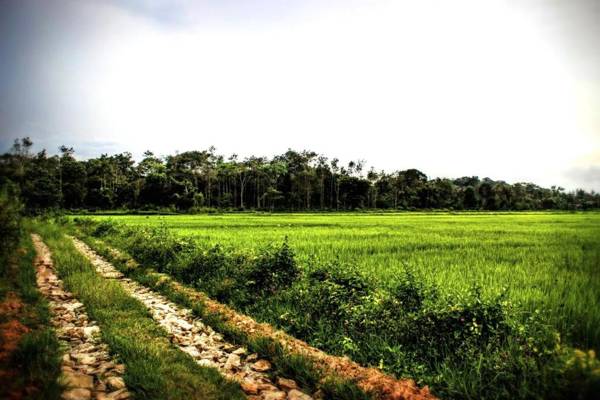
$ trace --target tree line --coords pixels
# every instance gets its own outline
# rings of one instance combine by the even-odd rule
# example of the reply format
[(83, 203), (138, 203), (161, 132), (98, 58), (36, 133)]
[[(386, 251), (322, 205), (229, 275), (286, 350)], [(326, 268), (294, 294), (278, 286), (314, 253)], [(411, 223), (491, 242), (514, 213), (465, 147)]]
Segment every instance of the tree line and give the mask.
[(363, 161), (352, 161), (343, 166), (337, 158), (330, 159), (311, 151), (289, 151), (271, 158), (251, 156), (240, 160), (236, 154), (227, 158), (216, 153), (213, 147), (200, 151), (189, 151), (160, 158), (148, 150), (141, 161), (136, 162), (128, 152), (77, 161), (72, 147), (60, 146), (60, 154), (49, 156), (45, 150), (32, 154), (32, 141), (28, 138), (15, 140), (10, 151), (0, 156), (0, 185), (16, 187), (27, 210), (31, 212), (41, 212), (48, 209), (97, 210), (125, 209), (146, 210), (170, 209), (174, 211), (193, 212), (213, 208), (235, 210), (247, 209), (300, 211), (304, 210), (413, 209), (484, 210), (540, 210), (544, 209), (583, 210), (600, 208), (600, 194), (581, 190), (567, 192), (561, 187), (544, 188), (531, 183), (509, 183), (473, 176), (454, 179), (438, 178), (430, 179), (416, 168), (392, 172), (365, 170)]

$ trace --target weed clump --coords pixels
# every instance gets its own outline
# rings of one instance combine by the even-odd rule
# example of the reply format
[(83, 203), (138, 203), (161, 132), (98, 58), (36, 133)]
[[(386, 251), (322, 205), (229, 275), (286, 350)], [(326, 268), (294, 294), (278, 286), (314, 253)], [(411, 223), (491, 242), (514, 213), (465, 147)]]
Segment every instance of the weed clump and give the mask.
[(299, 274), (299, 270), (295, 258), (293, 250), (289, 246), (287, 236), (280, 247), (267, 249), (260, 254), (256, 261), (250, 264), (250, 267), (246, 274), (246, 278), (250, 289), (265, 296), (266, 295), (275, 293), (283, 289), (290, 287)]

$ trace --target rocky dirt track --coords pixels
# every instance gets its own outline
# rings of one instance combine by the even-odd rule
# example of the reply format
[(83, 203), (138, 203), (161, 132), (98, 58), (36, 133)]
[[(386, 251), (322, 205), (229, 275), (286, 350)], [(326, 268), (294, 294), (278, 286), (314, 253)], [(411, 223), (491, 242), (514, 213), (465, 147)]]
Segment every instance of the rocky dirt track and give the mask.
[(243, 390), (250, 399), (280, 400), (308, 400), (314, 397), (300, 391), (295, 381), (283, 378), (271, 378), (271, 364), (266, 360), (258, 358), (257, 354), (249, 354), (245, 348), (229, 343), (219, 334), (200, 320), (192, 315), (191, 310), (183, 308), (171, 302), (161, 295), (127, 278), (111, 264), (105, 260), (80, 240), (72, 238), (76, 248), (87, 257), (101, 275), (106, 278), (113, 279), (121, 283), (127, 292), (146, 306), (149, 310), (152, 316), (169, 334), (173, 343), (196, 360), (198, 364), (209, 367), (215, 367), (225, 376), (240, 382)]
[(49, 300), (49, 307), (52, 315), (51, 321), (64, 348), (65, 352), (62, 361), (62, 379), (66, 387), (62, 395), (64, 400), (85, 400), (89, 399), (108, 400), (123, 400), (131, 397), (122, 377), (125, 370), (124, 364), (119, 364), (109, 355), (108, 348), (100, 338), (100, 329), (96, 323), (89, 318), (82, 303), (78, 302), (74, 296), (63, 288), (63, 282), (58, 278), (53, 265), (50, 251), (38, 235), (33, 234), (32, 238), (37, 254), (35, 262), (37, 277), (37, 284), (41, 292)]

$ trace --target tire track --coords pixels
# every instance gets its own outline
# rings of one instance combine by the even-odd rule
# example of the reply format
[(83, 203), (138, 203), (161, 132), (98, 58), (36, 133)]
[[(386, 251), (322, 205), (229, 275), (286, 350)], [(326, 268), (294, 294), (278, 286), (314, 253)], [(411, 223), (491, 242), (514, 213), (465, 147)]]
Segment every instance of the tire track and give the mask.
[(289, 379), (281, 378), (274, 380), (270, 378), (271, 365), (267, 360), (259, 359), (257, 354), (248, 354), (246, 348), (226, 342), (222, 336), (193, 315), (191, 310), (183, 308), (171, 302), (163, 296), (149, 289), (126, 277), (111, 264), (105, 260), (83, 242), (74, 237), (70, 237), (76, 248), (89, 259), (99, 274), (106, 278), (118, 281), (130, 295), (144, 304), (149, 310), (152, 316), (169, 334), (172, 342), (189, 355), (200, 365), (217, 368), (223, 375), (240, 382), (242, 389), (250, 399), (281, 400), (310, 400), (312, 397), (300, 391), (295, 381)]
[(31, 234), (32, 240), (37, 254), (35, 259), (36, 275), (36, 281), (41, 293), (48, 299), (51, 316), (51, 322), (65, 351), (61, 364), (62, 375), (61, 380), (66, 384), (66, 389), (61, 396), (63, 400), (86, 400), (90, 399), (105, 400), (124, 400), (132, 397), (122, 377), (125, 371), (125, 365), (117, 363), (115, 359), (109, 355), (108, 347), (100, 338), (100, 329), (96, 322), (89, 319), (83, 304), (76, 299), (72, 294), (64, 289), (63, 283), (57, 276), (51, 257), (51, 253), (38, 234)]

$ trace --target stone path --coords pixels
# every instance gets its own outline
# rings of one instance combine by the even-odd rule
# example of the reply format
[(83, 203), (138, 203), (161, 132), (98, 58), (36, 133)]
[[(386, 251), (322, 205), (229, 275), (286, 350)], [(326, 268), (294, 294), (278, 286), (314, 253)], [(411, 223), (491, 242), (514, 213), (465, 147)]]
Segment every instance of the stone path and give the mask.
[(51, 323), (55, 328), (59, 339), (65, 350), (61, 365), (62, 375), (66, 388), (62, 395), (63, 400), (85, 400), (89, 399), (108, 400), (123, 400), (131, 397), (122, 377), (125, 369), (124, 364), (118, 364), (109, 354), (107, 345), (101, 342), (100, 335), (100, 327), (87, 316), (84, 305), (76, 300), (72, 294), (64, 289), (62, 281), (57, 277), (54, 269), (50, 251), (38, 235), (33, 234), (32, 238), (37, 255), (35, 261), (37, 276), (37, 284), (42, 294), (48, 299), (51, 316)]
[(289, 379), (281, 378), (274, 380), (270, 378), (271, 365), (267, 360), (259, 359), (257, 354), (249, 354), (245, 348), (226, 342), (222, 336), (193, 315), (190, 310), (182, 308), (171, 302), (161, 295), (127, 278), (112, 265), (101, 257), (82, 241), (72, 237), (75, 247), (89, 259), (100, 274), (105, 277), (119, 281), (130, 295), (144, 304), (149, 310), (152, 316), (169, 334), (173, 343), (197, 361), (200, 365), (217, 368), (223, 375), (238, 381), (249, 399), (280, 400), (310, 400), (312, 397), (300, 391), (295, 381)]

